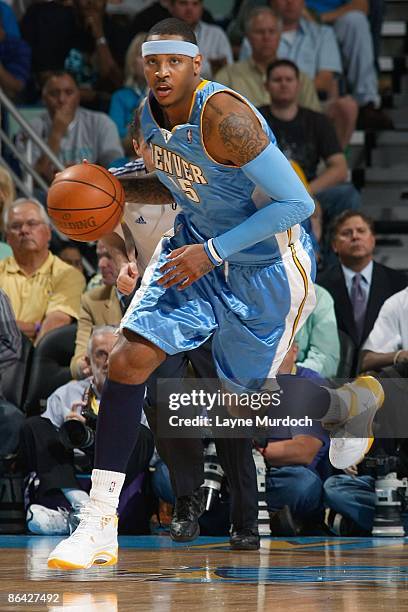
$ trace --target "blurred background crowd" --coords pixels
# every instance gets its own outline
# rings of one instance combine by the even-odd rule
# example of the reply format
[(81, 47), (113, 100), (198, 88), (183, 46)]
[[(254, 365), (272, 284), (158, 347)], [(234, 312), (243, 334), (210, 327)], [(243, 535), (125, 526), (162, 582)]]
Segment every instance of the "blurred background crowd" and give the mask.
[[(116, 291), (117, 268), (103, 244), (69, 242), (54, 230), (46, 211), (46, 194), (57, 170), (85, 160), (107, 167), (122, 167), (136, 158), (129, 124), (146, 93), (141, 46), (150, 27), (169, 15), (184, 20), (194, 29), (203, 58), (202, 78), (217, 80), (245, 96), (265, 117), (282, 149), (316, 201), (316, 213), (302, 224), (312, 237), (318, 268), (316, 309), (296, 337), (281, 372), (328, 382), (371, 370), (394, 381), (397, 401), (405, 402), (408, 367), (408, 318), (407, 259), (406, 166), (408, 155), (408, 78), (406, 68), (408, 2), (390, 0), (119, 0), (0, 0), (0, 209), (0, 477), (5, 485), (0, 502), (0, 533), (66, 534), (75, 527), (78, 510), (87, 501), (93, 457), (93, 439), (99, 398), (116, 329), (128, 304)], [(391, 496), (398, 490), (402, 515), (389, 521), (403, 524), (408, 459), (403, 438), (376, 439), (367, 461), (341, 474), (329, 468), (327, 436), (317, 424), (314, 430), (286, 427), (274, 439), (254, 440), (253, 456), (258, 469), (261, 524), (274, 535), (370, 535), (376, 513), (376, 482), (394, 473)], [(129, 467), (119, 510), (121, 533), (166, 533), (175, 499), (167, 466), (158, 453), (148, 424), (149, 406)], [(210, 438), (203, 440), (205, 487), (209, 490), (207, 510), (201, 519), (202, 533), (215, 536), (229, 533), (229, 490)], [(140, 231), (149, 231), (140, 215)]]

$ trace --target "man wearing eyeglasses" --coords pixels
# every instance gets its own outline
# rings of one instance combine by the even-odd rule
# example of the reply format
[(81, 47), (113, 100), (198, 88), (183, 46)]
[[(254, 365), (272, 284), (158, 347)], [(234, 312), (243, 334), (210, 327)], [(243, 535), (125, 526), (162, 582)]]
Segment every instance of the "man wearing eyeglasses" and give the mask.
[(49, 251), (49, 243), (51, 236), (50, 222), (42, 205), (34, 199), (18, 199), (5, 211), (4, 224), (7, 241), (14, 254), (0, 262), (0, 285), (9, 298), (20, 330), (36, 344), (44, 335), (53, 329), (69, 324), (79, 316), (80, 297), (85, 285), (85, 279), (80, 271), (67, 264)]

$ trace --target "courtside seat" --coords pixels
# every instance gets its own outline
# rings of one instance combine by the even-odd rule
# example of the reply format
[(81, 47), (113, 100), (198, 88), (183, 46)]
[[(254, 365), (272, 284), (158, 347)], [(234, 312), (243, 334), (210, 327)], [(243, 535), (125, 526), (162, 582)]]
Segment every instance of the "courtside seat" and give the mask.
[(77, 324), (75, 323), (51, 331), (44, 336), (35, 348), (33, 358), (26, 400), (24, 405), (24, 409), (28, 416), (43, 413), (48, 396), (59, 387), (70, 381), (71, 377), (69, 365), (74, 352)]

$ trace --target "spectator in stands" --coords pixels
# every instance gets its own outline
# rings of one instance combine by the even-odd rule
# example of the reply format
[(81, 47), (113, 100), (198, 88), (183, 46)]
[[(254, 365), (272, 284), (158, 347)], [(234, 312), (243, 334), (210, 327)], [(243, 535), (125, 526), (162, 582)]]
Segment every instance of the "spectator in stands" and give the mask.
[[(148, 32), (153, 25), (164, 19), (172, 17), (172, 14), (169, 9), (171, 0), (159, 0), (149, 5), (149, 6), (135, 15), (131, 28), (132, 33), (135, 34), (141, 32)], [(202, 20), (207, 23), (213, 24), (214, 20), (208, 10), (207, 11), (204, 7), (203, 12)]]
[[(319, 423), (315, 420), (310, 427), (283, 427), (274, 428), (275, 437), (267, 440), (267, 445), (262, 449), (258, 448), (264, 457), (266, 465), (266, 496), (272, 535), (279, 536), (297, 535), (300, 531), (305, 534), (317, 524), (321, 523), (323, 516), (322, 484), (327, 472), (329, 438)], [(279, 370), (279, 375), (286, 376), (291, 375), (314, 379), (318, 385), (324, 380), (312, 370), (295, 366), (297, 347), (295, 342), (288, 352)], [(286, 522), (292, 523), (292, 531), (283, 525), (284, 517)]]
[(194, 30), (200, 51), (203, 57), (201, 72), (202, 78), (212, 79), (213, 75), (226, 64), (232, 64), (233, 60), (231, 45), (225, 33), (219, 26), (205, 23), (202, 19), (203, 15), (203, 0), (170, 0), (169, 9), (173, 17), (177, 18), (185, 22)]
[(17, 327), (14, 315), (8, 297), (1, 288), (0, 290), (0, 460), (16, 452), (18, 445), (19, 433), (24, 421), (24, 415), (19, 409), (4, 398), (2, 391), (1, 380), (1, 376), (3, 372), (20, 358), (22, 343), (21, 333)]
[(23, 90), (29, 78), (31, 65), (31, 51), (28, 45), (20, 36), (12, 35), (6, 32), (0, 12), (0, 86), (6, 95), (13, 100), (17, 99)]
[(366, 341), (363, 346), (361, 367), (362, 371), (373, 370), (380, 370), (388, 366), (401, 364), (405, 364), (406, 370), (405, 376), (408, 376), (408, 288), (405, 288), (387, 299), (382, 306), (374, 325)]
[(354, 344), (356, 351), (361, 348), (373, 327), (383, 303), (392, 295), (403, 289), (408, 284), (405, 274), (373, 261), (373, 255), (375, 247), (375, 238), (373, 220), (363, 213), (354, 211), (345, 211), (334, 220), (331, 232), (333, 249), (338, 256), (339, 262), (318, 276), (318, 283), (327, 289), (334, 299), (338, 328), (347, 334)]
[[(123, 160), (124, 153), (115, 124), (108, 116), (103, 113), (88, 110), (81, 107), (79, 89), (72, 75), (63, 71), (51, 73), (44, 85), (42, 95), (46, 110), (40, 115), (31, 121), (31, 125), (34, 130), (47, 144), (65, 166), (69, 166), (81, 162), (85, 159), (92, 163), (96, 163), (109, 168), (116, 160)], [(34, 146), (32, 157), (33, 166), (46, 181), (51, 182), (55, 174), (55, 167), (50, 159)], [(25, 134), (21, 131), (17, 137), (18, 148), (25, 153)]]
[[(275, 61), (280, 39), (279, 21), (275, 12), (270, 7), (259, 7), (252, 10), (247, 21), (247, 36), (251, 44), (252, 54), (250, 58), (222, 68), (216, 75), (215, 80), (231, 88), (245, 96), (253, 104), (258, 107), (269, 104), (269, 97), (265, 87), (267, 68), (271, 62)], [(313, 83), (309, 77), (302, 72), (298, 75), (300, 84), (298, 101), (301, 106), (320, 112), (321, 108)]]
[(302, 17), (305, 5), (304, 0), (272, 0), (272, 5), (282, 19), (283, 29), (277, 54), (279, 58), (290, 59), (306, 74), (312, 79), (324, 106), (325, 111), (334, 123), (338, 139), (343, 150), (349, 142), (355, 127), (358, 111), (358, 105), (351, 96), (339, 96), (339, 88), (337, 79), (343, 72), (339, 49), (332, 28), (315, 23)]
[(106, 13), (106, 0), (73, 0), (73, 8), (76, 21), (76, 27), (70, 49), (65, 59), (64, 67), (76, 76), (81, 92), (81, 101), (86, 105), (97, 110), (108, 111), (110, 94), (123, 84), (123, 69), (125, 53), (130, 41), (128, 29), (118, 25), (117, 21)]
[(12, 251), (9, 245), (5, 242), (3, 242), (4, 236), (3, 217), (5, 209), (15, 200), (15, 189), (13, 180), (8, 170), (4, 167), (0, 165), (0, 260), (12, 255)]
[(110, 94), (123, 84), (123, 66), (126, 51), (130, 41), (128, 26), (120, 24), (116, 19), (106, 13), (106, 0), (73, 0), (72, 5), (64, 6), (59, 2), (37, 2), (30, 6), (21, 23), (23, 35), (33, 50), (33, 68), (42, 87), (44, 74), (48, 71), (67, 69), (74, 74), (81, 90), (81, 100), (83, 104), (97, 110), (108, 111)]
[[(359, 209), (361, 204), (359, 194), (352, 184), (345, 182), (347, 178), (347, 163), (336, 136), (335, 131), (329, 119), (324, 115), (298, 105), (298, 100), (300, 86), (299, 71), (296, 65), (290, 60), (277, 60), (268, 66), (266, 88), (270, 96), (270, 105), (260, 107), (260, 111), (264, 116), (276, 137), (280, 148), (289, 160), (296, 161), (305, 173), (310, 193), (318, 200), (323, 210), (323, 219), (326, 224), (344, 209)], [(318, 175), (318, 165), (323, 161), (326, 168)]]
[(77, 269), (85, 276), (85, 273), (82, 258), (81, 252), (79, 248), (75, 242), (71, 242), (64, 243), (58, 253), (58, 256), (61, 260)]
[(75, 21), (72, 7), (66, 6), (58, 0), (45, 1), (41, 0), (31, 3), (21, 21), (21, 27), (22, 35), (29, 45), (32, 51), (32, 66), (35, 82), (35, 91), (33, 91), (33, 101), (39, 96), (44, 77), (48, 71), (63, 70), (64, 62), (72, 43), (72, 37), (75, 27)]
[(5, 32), (7, 36), (16, 38), (20, 38), (20, 32), (16, 17), (12, 8), (7, 3), (2, 0), (0, 0), (0, 21)]
[(90, 375), (89, 362), (87, 355), (87, 348), (93, 326), (108, 325), (118, 326), (123, 315), (116, 288), (116, 282), (118, 271), (111, 256), (102, 242), (97, 243), (98, 267), (102, 277), (102, 285), (84, 293), (81, 298), (81, 304), (76, 338), (75, 351), (70, 364), (72, 377), (78, 380)]
[[(102, 326), (94, 329), (88, 344), (87, 357), (90, 368), (90, 377), (80, 381), (72, 381), (60, 387), (48, 398), (46, 411), (42, 415), (29, 418), (23, 427), (20, 447), (23, 469), (26, 474), (35, 473), (39, 480), (39, 487), (36, 496), (38, 503), (31, 504), (27, 513), (27, 526), (30, 532), (47, 535), (69, 533), (68, 512), (50, 509), (50, 495), (61, 490), (75, 512), (89, 499), (87, 494), (79, 487), (76, 479), (73, 452), (65, 447), (61, 441), (58, 431), (65, 421), (73, 420), (86, 421), (80, 412), (87, 402), (91, 409), (97, 413), (100, 395), (106, 378), (108, 366), (108, 357), (117, 339), (114, 327)], [(128, 484), (137, 475), (146, 469), (154, 449), (153, 436), (146, 427), (141, 427), (137, 444), (128, 465)], [(93, 452), (89, 451), (91, 467), (93, 463)]]
[(85, 284), (85, 279), (79, 271), (68, 265), (50, 252), (48, 247), (51, 236), (50, 221), (42, 205), (34, 199), (21, 198), (12, 203), (5, 212), (4, 221), (7, 240), (13, 251), (13, 256), (0, 261), (0, 284), (10, 299), (20, 330), (36, 343), (47, 333), (53, 329), (69, 324), (78, 317), (81, 294)]
[(373, 43), (367, 17), (368, 11), (368, 0), (305, 0), (308, 11), (308, 18), (315, 20), (323, 24), (328, 24), (333, 26), (343, 57), (343, 63), (348, 87), (359, 106), (358, 127), (362, 129), (393, 129), (392, 120), (380, 109), (380, 99), (374, 58)]
[(145, 33), (140, 33), (135, 36), (128, 49), (125, 62), (125, 78), (124, 87), (113, 93), (111, 100), (109, 114), (111, 118), (116, 124), (126, 155), (133, 157), (134, 155), (132, 140), (129, 134), (129, 126), (133, 118), (134, 112), (139, 105), (146, 94), (146, 83), (144, 75), (144, 65), (141, 53), (141, 47), (146, 38)]
[(325, 378), (331, 378), (336, 376), (340, 358), (340, 345), (337, 330), (337, 325), (334, 308), (334, 302), (328, 291), (318, 285), (315, 285), (316, 297), (317, 299), (315, 308), (295, 337), (295, 341), (298, 348), (296, 366), (315, 371), (316, 373)]

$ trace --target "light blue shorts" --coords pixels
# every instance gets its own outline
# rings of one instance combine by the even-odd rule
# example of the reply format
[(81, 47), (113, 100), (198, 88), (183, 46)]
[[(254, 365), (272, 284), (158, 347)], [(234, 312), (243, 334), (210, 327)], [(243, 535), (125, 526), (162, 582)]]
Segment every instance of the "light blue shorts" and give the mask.
[(141, 287), (135, 295), (120, 325), (146, 338), (170, 355), (195, 349), (213, 335), (212, 346), (214, 361), (220, 378), (230, 382), (229, 386), (254, 390), (262, 388), (266, 379), (274, 377), (293, 340), (295, 332), (300, 328), (315, 306), (315, 295), (312, 279), (315, 270), (313, 250), (308, 236), (303, 230), (298, 240), (270, 265), (244, 265), (228, 264), (228, 275), (225, 266), (217, 267), (181, 292), (175, 286), (165, 289), (156, 282), (163, 275), (158, 269), (167, 262), (166, 255), (177, 247), (198, 242), (185, 226), (179, 226), (175, 235), (170, 238), (164, 236), (144, 274)]

